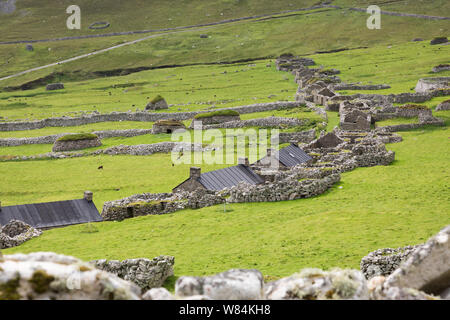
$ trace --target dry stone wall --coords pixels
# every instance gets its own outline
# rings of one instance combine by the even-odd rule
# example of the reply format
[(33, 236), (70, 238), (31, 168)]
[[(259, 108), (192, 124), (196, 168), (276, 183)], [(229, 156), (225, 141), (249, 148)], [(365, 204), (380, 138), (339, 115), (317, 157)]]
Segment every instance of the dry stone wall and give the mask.
[[(0, 131), (19, 131), (39, 129), (47, 127), (69, 127), (104, 122), (136, 121), (145, 122), (154, 122), (160, 120), (167, 120), (171, 119), (180, 121), (191, 119), (198, 114), (210, 112), (208, 110), (195, 112), (154, 113), (144, 112), (113, 112), (109, 114), (99, 114), (85, 115), (81, 117), (70, 117), (50, 118), (41, 120), (29, 121), (4, 122), (0, 123)], [(214, 111), (229, 110), (234, 110), (241, 114), (269, 111), (271, 110), (295, 108), (301, 106), (301, 103), (288, 101), (282, 102), (265, 103), (218, 109)]]
[(9, 223), (2, 227), (0, 225), (0, 249), (12, 248), (18, 246), (27, 241), (42, 234), (42, 231), (34, 228), (31, 226), (21, 221), (15, 220), (9, 221)]
[(151, 260), (145, 258), (129, 259), (121, 261), (115, 260), (95, 260), (91, 262), (96, 268), (118, 276), (120, 278), (135, 284), (145, 291), (162, 286), (167, 278), (173, 275), (173, 270), (175, 258), (171, 256), (159, 256)]

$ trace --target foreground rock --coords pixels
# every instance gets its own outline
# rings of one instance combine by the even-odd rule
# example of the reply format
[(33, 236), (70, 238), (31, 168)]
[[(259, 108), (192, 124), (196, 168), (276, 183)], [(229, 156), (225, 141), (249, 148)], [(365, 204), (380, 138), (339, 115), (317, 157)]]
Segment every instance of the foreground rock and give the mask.
[(173, 275), (174, 257), (170, 256), (160, 256), (151, 260), (143, 258), (137, 259), (130, 259), (122, 261), (113, 260), (109, 261), (105, 260), (97, 260), (92, 262), (95, 266), (97, 268), (108, 272), (114, 274), (123, 279), (134, 283), (140, 287), (144, 291), (149, 289), (161, 287), (167, 278)]
[(73, 257), (47, 252), (39, 252), (26, 255), (22, 254), (9, 255), (0, 257), (0, 300), (126, 300), (135, 300), (140, 299), (140, 288), (109, 273), (96, 269), (91, 265)]
[(27, 241), (42, 234), (42, 231), (38, 230), (27, 224), (21, 221), (15, 220), (9, 221), (9, 223), (2, 227), (0, 227), (0, 249), (4, 249), (13, 247), (18, 246)]
[(366, 280), (361, 272), (357, 270), (346, 270), (336, 269), (329, 271), (323, 271), (319, 269), (304, 269), (299, 273), (287, 278), (284, 278), (266, 285), (265, 292), (266, 298), (270, 300), (339, 300), (343, 299), (348, 300), (366, 300), (369, 298)]
[(439, 295), (444, 293), (449, 290), (450, 286), (450, 224), (417, 250), (391, 275), (387, 278), (384, 287), (391, 287), (410, 288), (423, 291), (428, 294)]
[(176, 294), (177, 296), (182, 298), (193, 297), (206, 297), (215, 300), (259, 300), (263, 298), (263, 288), (264, 284), (262, 274), (257, 270), (233, 269), (213, 276), (205, 277), (182, 277), (177, 280), (175, 288)]

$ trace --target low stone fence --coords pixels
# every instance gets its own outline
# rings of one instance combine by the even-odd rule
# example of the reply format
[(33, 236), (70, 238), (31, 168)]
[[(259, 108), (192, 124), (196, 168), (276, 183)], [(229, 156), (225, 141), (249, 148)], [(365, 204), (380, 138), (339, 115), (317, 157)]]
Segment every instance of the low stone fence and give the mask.
[(218, 124), (207, 125), (203, 127), (203, 129), (226, 128), (239, 128), (250, 127), (273, 128), (278, 128), (282, 129), (284, 128), (302, 126), (308, 123), (308, 120), (295, 118), (275, 117), (268, 117), (266, 118), (260, 118), (245, 120), (239, 120), (226, 122)]
[(367, 280), (376, 276), (387, 276), (393, 273), (400, 265), (404, 261), (417, 249), (421, 247), (419, 244), (415, 246), (408, 246), (400, 248), (394, 249), (390, 248), (380, 249), (370, 253), (361, 260), (360, 268)]
[[(46, 136), (19, 138), (6, 138), (0, 139), (0, 147), (7, 147), (24, 145), (37, 144), (52, 144), (61, 137), (68, 135), (75, 134), (73, 133), (61, 133), (63, 134), (50, 135)], [(96, 135), (101, 139), (115, 137), (131, 137), (143, 135), (150, 134), (152, 133), (152, 129), (130, 129), (126, 130), (113, 130), (97, 131), (91, 132)]]
[(314, 129), (310, 129), (312, 130), (297, 132), (280, 132), (279, 135), (279, 144), (288, 143), (292, 141), (296, 141), (298, 143), (309, 143), (315, 139), (316, 135), (316, 131)]
[[(0, 131), (18, 131), (31, 130), (49, 127), (64, 127), (77, 126), (102, 122), (136, 121), (145, 122), (154, 122), (160, 120), (166, 120), (170, 119), (182, 121), (192, 119), (195, 115), (212, 111), (210, 110), (205, 110), (194, 112), (155, 113), (143, 112), (113, 112), (109, 114), (97, 114), (87, 115), (80, 117), (71, 117), (51, 118), (40, 120), (30, 121), (6, 122), (0, 123)], [(229, 110), (234, 110), (241, 114), (269, 111), (271, 110), (284, 109), (299, 107), (302, 104), (298, 102), (279, 102), (265, 103), (218, 109), (214, 111)]]
[(173, 268), (175, 260), (173, 256), (159, 256), (151, 260), (143, 258), (133, 259), (128, 259), (123, 261), (111, 260), (95, 260), (91, 262), (96, 268), (113, 274), (124, 280), (132, 282), (139, 286), (143, 292), (153, 288), (157, 288), (162, 286), (167, 278), (173, 275)]
[(335, 84), (332, 86), (334, 91), (335, 90), (379, 90), (388, 89), (392, 87), (390, 86), (385, 84), (369, 85), (351, 84), (343, 83), (338, 83), (340, 84)]

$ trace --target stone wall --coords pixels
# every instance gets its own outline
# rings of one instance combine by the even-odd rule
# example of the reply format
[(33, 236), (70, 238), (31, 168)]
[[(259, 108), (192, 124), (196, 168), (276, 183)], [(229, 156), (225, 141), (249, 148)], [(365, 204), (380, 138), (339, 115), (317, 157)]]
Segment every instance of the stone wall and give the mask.
[(98, 147), (102, 145), (101, 141), (98, 137), (94, 139), (86, 139), (73, 141), (57, 140), (54, 144), (52, 150), (54, 152), (60, 152), (69, 151), (80, 150), (94, 147)]
[(342, 83), (338, 83), (340, 84), (336, 84), (332, 85), (333, 90), (379, 90), (388, 89), (392, 87), (386, 84), (370, 85), (352, 84)]
[[(0, 147), (5, 147), (25, 145), (34, 144), (52, 144), (58, 139), (64, 136), (73, 134), (75, 133), (62, 133), (62, 134), (43, 136), (36, 137), (14, 138), (4, 138), (0, 139)], [(129, 129), (127, 130), (113, 130), (97, 131), (91, 132), (96, 135), (101, 139), (115, 137), (131, 137), (149, 134), (153, 133), (151, 129)]]
[(231, 122), (240, 121), (240, 116), (238, 115), (224, 115), (220, 116), (215, 116), (200, 118), (196, 119), (194, 118), (190, 126), (190, 128), (194, 128), (195, 123), (200, 123), (204, 126), (220, 124)]
[(370, 253), (361, 260), (360, 266), (361, 270), (366, 278), (369, 279), (378, 276), (387, 276), (393, 273), (400, 265), (404, 261), (421, 245), (417, 245), (415, 246), (408, 246), (400, 248), (394, 249), (390, 248), (380, 249)]
[(265, 118), (260, 118), (245, 120), (241, 120), (226, 122), (218, 124), (207, 125), (202, 127), (203, 129), (224, 128), (239, 128), (250, 127), (273, 128), (278, 128), (280, 129), (292, 127), (302, 126), (309, 123), (309, 121), (304, 119), (293, 118), (277, 117), (269, 117)]
[(18, 246), (27, 241), (42, 234), (42, 231), (38, 230), (27, 224), (21, 221), (15, 220), (9, 221), (9, 223), (2, 227), (0, 225), (0, 249), (4, 249)]
[(171, 256), (160, 256), (150, 260), (145, 258), (129, 259), (121, 261), (115, 260), (95, 260), (90, 262), (98, 269), (115, 275), (122, 279), (132, 282), (141, 288), (144, 292), (152, 288), (157, 288), (162, 286), (167, 278), (173, 275), (173, 269), (175, 258)]
[[(18, 131), (31, 130), (49, 127), (64, 127), (77, 126), (95, 123), (104, 122), (136, 121), (145, 122), (154, 122), (160, 120), (167, 120), (171, 119), (180, 121), (194, 118), (194, 115), (211, 112), (209, 110), (194, 112), (154, 113), (144, 112), (113, 112), (109, 114), (97, 114), (85, 115), (81, 117), (72, 117), (50, 118), (41, 120), (29, 121), (6, 122), (0, 123), (0, 131)], [(279, 102), (265, 103), (233, 107), (229, 108), (215, 109), (215, 111), (226, 110), (234, 110), (241, 114), (260, 112), (281, 109), (288, 109), (298, 107), (302, 104), (298, 102), (287, 102)]]
[(424, 78), (419, 80), (416, 86), (415, 91), (420, 93), (427, 92), (431, 90), (444, 89), (449, 89), (450, 87), (450, 77), (438, 77), (434, 78)]

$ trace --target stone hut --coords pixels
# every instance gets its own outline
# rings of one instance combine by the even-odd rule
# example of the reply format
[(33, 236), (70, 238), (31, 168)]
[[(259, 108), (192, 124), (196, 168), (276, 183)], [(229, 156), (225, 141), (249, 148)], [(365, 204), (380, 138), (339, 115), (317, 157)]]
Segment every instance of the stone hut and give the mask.
[(177, 130), (186, 130), (186, 126), (180, 121), (170, 119), (166, 120), (160, 120), (154, 123), (152, 129), (152, 133), (155, 134), (162, 134), (160, 133), (170, 134), (176, 131)]
[(322, 89), (313, 95), (314, 99), (314, 103), (326, 106), (328, 102), (332, 97), (336, 96), (336, 94), (328, 88), (324, 88)]
[(48, 91), (64, 89), (64, 84), (62, 83), (52, 83), (54, 84), (49, 84), (46, 86), (46, 90)]
[(201, 174), (201, 169), (196, 167), (191, 167), (190, 172), (190, 177), (173, 189), (173, 193), (184, 191), (191, 192), (198, 189), (201, 189), (209, 191), (220, 191), (226, 188), (230, 188), (238, 185), (242, 183), (246, 183), (251, 185), (255, 185), (264, 183), (264, 180), (250, 168), (249, 163), (247, 158), (240, 158), (237, 166), (230, 167)]
[(85, 134), (72, 134), (64, 136), (56, 140), (51, 151), (56, 152), (60, 152), (69, 151), (80, 150), (88, 148), (97, 147), (102, 145), (102, 143), (98, 136), (94, 134)]
[(162, 96), (158, 95), (148, 103), (145, 109), (148, 110), (159, 110), (168, 109), (169, 107), (166, 101)]
[(337, 136), (334, 132), (330, 132), (325, 135), (322, 136), (318, 139), (312, 142), (308, 145), (308, 148), (315, 149), (330, 148), (334, 148), (344, 142), (344, 141)]
[(346, 113), (341, 113), (340, 118), (340, 126), (342, 130), (355, 131), (371, 131), (371, 116), (365, 112), (355, 109), (354, 109)]
[(222, 110), (208, 113), (202, 113), (195, 116), (191, 123), (190, 128), (194, 128), (194, 125), (199, 124), (204, 125), (208, 125), (219, 124), (232, 121), (240, 121), (240, 116), (238, 112), (233, 110)]

